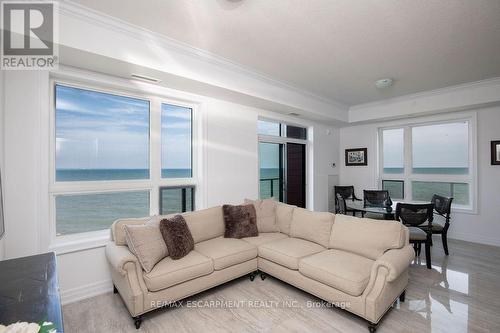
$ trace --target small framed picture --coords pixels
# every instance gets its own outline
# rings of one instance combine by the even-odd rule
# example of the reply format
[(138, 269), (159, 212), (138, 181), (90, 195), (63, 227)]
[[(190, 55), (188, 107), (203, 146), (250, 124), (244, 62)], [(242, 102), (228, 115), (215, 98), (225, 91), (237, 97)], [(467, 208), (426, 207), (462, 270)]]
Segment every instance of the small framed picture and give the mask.
[(500, 165), (500, 140), (496, 141), (491, 141), (491, 164), (494, 165)]
[(354, 148), (352, 149), (346, 149), (345, 152), (345, 165), (348, 166), (367, 166), (367, 148)]

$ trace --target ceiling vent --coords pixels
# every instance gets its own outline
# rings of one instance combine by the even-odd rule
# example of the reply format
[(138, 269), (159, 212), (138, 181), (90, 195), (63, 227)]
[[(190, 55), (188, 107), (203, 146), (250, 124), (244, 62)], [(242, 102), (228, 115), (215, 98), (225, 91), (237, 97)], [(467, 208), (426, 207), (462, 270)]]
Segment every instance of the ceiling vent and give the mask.
[(152, 83), (158, 83), (162, 81), (156, 78), (146, 76), (138, 74), (131, 74), (131, 77), (135, 79)]

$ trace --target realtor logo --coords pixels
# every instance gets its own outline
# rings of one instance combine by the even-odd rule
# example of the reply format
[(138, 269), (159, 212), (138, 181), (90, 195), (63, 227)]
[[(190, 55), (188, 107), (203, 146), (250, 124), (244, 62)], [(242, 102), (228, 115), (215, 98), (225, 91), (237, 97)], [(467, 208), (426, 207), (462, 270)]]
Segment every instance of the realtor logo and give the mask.
[(10, 70), (53, 69), (57, 68), (57, 18), (55, 12), (56, 2), (4, 1), (1, 7), (2, 10), (1, 17), (2, 36), (1, 69)]

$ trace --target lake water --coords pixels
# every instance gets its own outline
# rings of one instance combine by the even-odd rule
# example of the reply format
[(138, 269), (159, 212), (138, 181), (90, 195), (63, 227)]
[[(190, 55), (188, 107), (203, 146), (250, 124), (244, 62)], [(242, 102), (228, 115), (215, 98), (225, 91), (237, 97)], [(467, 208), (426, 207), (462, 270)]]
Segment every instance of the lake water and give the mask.
[[(61, 235), (89, 231), (101, 230), (109, 227), (113, 221), (119, 218), (150, 216), (150, 202), (149, 191), (125, 191), (127, 192), (68, 195), (56, 197), (56, 217), (57, 233)], [(149, 169), (123, 169), (73, 170), (65, 169), (57, 170), (56, 177), (57, 181), (89, 181), (149, 179)], [(415, 200), (429, 200), (433, 193), (454, 197), (457, 204), (469, 204), (469, 188), (467, 184), (456, 183), (414, 182), (412, 193)], [(279, 197), (279, 168), (261, 168), (260, 194), (261, 198)], [(182, 204), (180, 189), (170, 189), (163, 192), (162, 205), (165, 213), (180, 212)], [(191, 169), (162, 169), (162, 178), (191, 178)], [(187, 210), (191, 210), (191, 197), (193, 193), (188, 189), (186, 194)], [(449, 173), (462, 174), (466, 169), (453, 170)], [(426, 170), (429, 174), (432, 170)]]
[[(150, 191), (125, 191), (123, 192), (114, 192), (56, 196), (56, 227), (58, 235), (106, 229), (118, 218), (150, 216)], [(149, 170), (145, 169), (64, 169), (56, 171), (56, 180), (69, 182), (76, 181), (93, 181), (145, 179), (149, 179)], [(163, 190), (162, 203), (165, 212), (180, 212), (182, 205), (180, 189)], [(191, 178), (191, 169), (162, 169), (162, 178)], [(190, 210), (191, 192), (187, 191), (188, 210)]]

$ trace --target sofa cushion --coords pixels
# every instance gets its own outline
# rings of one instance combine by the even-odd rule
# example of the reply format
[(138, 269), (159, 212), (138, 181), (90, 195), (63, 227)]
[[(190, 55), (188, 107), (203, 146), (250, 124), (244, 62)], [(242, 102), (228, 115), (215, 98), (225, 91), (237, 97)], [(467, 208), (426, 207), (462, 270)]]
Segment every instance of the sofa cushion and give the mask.
[(374, 260), (383, 255), (383, 253), (390, 249), (401, 248), (405, 239), (405, 228), (400, 222), (365, 219), (339, 214), (335, 216), (335, 222), (332, 229), (329, 245), (329, 248), (346, 251), (361, 255)]
[(175, 260), (181, 258), (185, 256), (194, 249), (194, 241), (186, 222), (182, 216), (183, 215), (176, 215), (174, 217), (162, 220), (159, 228), (168, 250), (170, 257)]
[(114, 222), (111, 226), (111, 238), (115, 243), (115, 244), (120, 246), (127, 245), (125, 232), (124, 225), (144, 225), (151, 217), (144, 217), (142, 218), (137, 218), (119, 219)]
[(224, 223), (222, 207), (220, 206), (210, 208), (192, 212), (184, 213), (182, 215), (187, 223), (193, 237), (195, 243), (222, 236), (224, 233)]
[(245, 237), (251, 237), (258, 236), (257, 221), (255, 208), (252, 204), (245, 205), (222, 205), (225, 228), (224, 237), (229, 238), (235, 238), (239, 239)]
[(148, 225), (124, 225), (128, 249), (136, 256), (144, 271), (150, 272), (154, 266), (161, 260), (168, 255), (168, 249), (158, 226)]
[(243, 238), (241, 239), (252, 244), (258, 246), (262, 244), (281, 239), (288, 238), (287, 234), (277, 232), (273, 232), (271, 233), (259, 233), (259, 235), (255, 237), (249, 237)]
[(316, 243), (325, 247), (328, 247), (332, 225), (334, 222), (334, 215), (327, 212), (314, 212), (301, 208), (295, 208), (293, 211), (290, 236), (307, 240)]
[(205, 256), (213, 260), (214, 268), (216, 270), (221, 270), (228, 267), (253, 259), (257, 257), (257, 247), (242, 240), (231, 238), (221, 238), (223, 237), (200, 242), (195, 245), (195, 250)]
[(369, 281), (372, 266), (375, 261), (352, 253), (336, 250), (329, 250), (301, 259), (299, 263), (299, 272), (308, 277), (342, 291), (352, 296), (358, 296), (362, 294), (366, 287)]
[(257, 222), (257, 227), (259, 232), (279, 232), (280, 230), (276, 218), (276, 214), (277, 202), (272, 199), (263, 199), (253, 200), (245, 199), (245, 204), (253, 204), (255, 208), (256, 212)]
[(212, 273), (214, 271), (212, 259), (209, 258), (195, 251), (191, 251), (188, 255), (178, 260), (174, 260), (168, 256), (155, 265), (155, 267), (148, 273), (143, 273), (145, 283), (149, 291), (158, 291), (181, 283), (190, 280)]
[(276, 218), (280, 231), (281, 232), (290, 235), (290, 228), (292, 220), (293, 211), (297, 206), (285, 204), (280, 202), (277, 203), (276, 212)]
[(309, 241), (296, 238), (286, 238), (259, 245), (258, 250), (259, 257), (260, 257), (294, 270), (298, 270), (300, 259), (325, 250), (325, 248), (315, 243)]

